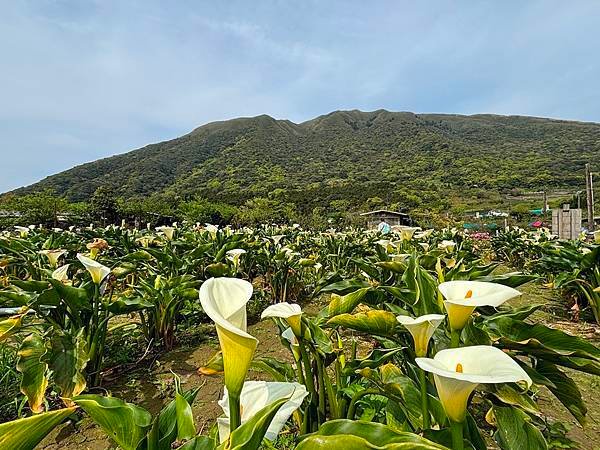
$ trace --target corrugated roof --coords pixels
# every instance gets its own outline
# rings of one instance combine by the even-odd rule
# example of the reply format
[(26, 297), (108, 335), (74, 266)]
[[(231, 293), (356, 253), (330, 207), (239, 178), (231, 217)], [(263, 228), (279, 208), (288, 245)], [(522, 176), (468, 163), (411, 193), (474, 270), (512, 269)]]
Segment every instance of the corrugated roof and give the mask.
[(368, 212), (362, 213), (359, 215), (364, 216), (371, 215), (380, 213), (384, 213), (396, 216), (404, 216), (408, 217), (409, 215), (406, 213), (399, 212), (386, 210), (380, 209), (382, 210), (376, 210)]

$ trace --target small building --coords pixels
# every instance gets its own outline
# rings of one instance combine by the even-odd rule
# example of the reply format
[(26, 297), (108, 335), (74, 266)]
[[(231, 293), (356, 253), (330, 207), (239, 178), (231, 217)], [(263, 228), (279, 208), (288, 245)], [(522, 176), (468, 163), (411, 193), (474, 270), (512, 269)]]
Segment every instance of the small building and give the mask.
[(556, 209), (552, 210), (552, 233), (556, 235), (561, 239), (573, 240), (578, 238), (581, 232), (582, 214), (582, 209), (570, 209), (569, 204), (565, 204), (562, 209)]
[(385, 210), (377, 210), (359, 214), (366, 219), (366, 224), (367, 228), (376, 228), (379, 223), (383, 221), (387, 223), (391, 226), (395, 226), (400, 225), (408, 226), (412, 225), (412, 221), (409, 214), (405, 213)]

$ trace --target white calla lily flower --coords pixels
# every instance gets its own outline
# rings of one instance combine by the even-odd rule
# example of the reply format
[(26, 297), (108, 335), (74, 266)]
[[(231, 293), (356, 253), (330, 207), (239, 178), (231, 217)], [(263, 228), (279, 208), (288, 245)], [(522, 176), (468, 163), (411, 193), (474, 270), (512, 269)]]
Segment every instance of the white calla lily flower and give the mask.
[(206, 223), (208, 224), (205, 224), (205, 230), (209, 232), (209, 233), (213, 239), (215, 238), (217, 233), (219, 229), (219, 227), (215, 225), (210, 224)]
[(268, 317), (275, 317), (285, 319), (292, 329), (296, 336), (301, 336), (301, 322), (302, 308), (297, 304), (292, 304), (285, 302), (284, 302), (271, 305), (264, 310), (261, 315), (261, 319), (264, 319)]
[(399, 229), (400, 235), (402, 241), (410, 241), (413, 237), (413, 235), (421, 228), (415, 227), (403, 227)]
[(445, 299), (444, 304), (448, 314), (450, 326), (452, 330), (462, 330), (476, 307), (485, 306), (497, 307), (511, 299), (520, 296), (521, 292), (513, 288), (496, 283), (473, 281), (457, 280), (440, 283), (439, 290)]
[[(241, 419), (242, 424), (248, 421), (262, 409), (278, 400), (285, 398), (290, 398), (278, 411), (274, 417), (264, 437), (271, 441), (275, 440), (277, 436), (289, 418), (301, 405), (308, 393), (304, 385), (298, 383), (254, 381), (249, 381), (244, 384), (240, 397), (241, 409), (242, 410)], [(225, 414), (225, 417), (217, 419), (220, 442), (224, 442), (229, 436), (229, 401), (227, 388), (225, 389), (223, 398), (218, 402)]]
[(61, 282), (62, 283), (66, 284), (70, 281), (68, 277), (68, 270), (70, 265), (68, 264), (67, 264), (60, 267), (53, 271), (52, 276), (52, 278)]
[(420, 357), (427, 355), (428, 344), (430, 339), (439, 325), (444, 321), (445, 317), (444, 315), (436, 314), (429, 314), (415, 318), (400, 315), (396, 317), (397, 321), (406, 328), (411, 334), (413, 338), (415, 346), (415, 354)]
[(165, 226), (161, 226), (156, 228), (156, 231), (162, 232), (165, 236), (168, 241), (173, 240), (175, 231), (174, 227)]
[(454, 250), (456, 246), (456, 242), (449, 240), (443, 240), (438, 244), (438, 248), (446, 252), (450, 253)]
[(239, 261), (242, 255), (247, 253), (246, 250), (242, 249), (233, 249), (226, 252), (226, 254), (227, 258), (233, 262), (235, 268), (236, 267), (237, 268), (239, 264)]
[(21, 238), (25, 238), (29, 234), (30, 230), (28, 227), (18, 226), (13, 227), (18, 231)]
[(91, 274), (92, 280), (96, 285), (100, 285), (102, 282), (111, 271), (109, 268), (103, 265), (92, 259), (81, 254), (77, 254), (78, 260), (85, 266), (86, 270)]
[(479, 384), (487, 384), (521, 382), (525, 382), (528, 388), (533, 383), (525, 371), (507, 354), (495, 347), (489, 346), (471, 346), (459, 348), (442, 350), (436, 354), (434, 358), (416, 358), (417, 365), (426, 372), (433, 373), (438, 395), (448, 417), (453, 421), (459, 423), (465, 420), (468, 397)]
[(205, 312), (215, 323), (222, 352), (226, 386), (232, 395), (239, 397), (245, 378), (258, 343), (257, 339), (247, 333), (247, 322), (246, 305), (253, 293), (252, 285), (247, 281), (239, 279), (222, 277), (223, 278), (211, 278), (205, 281), (201, 286), (199, 295), (201, 304)]
[(282, 332), (281, 336), (290, 343), (291, 350), (296, 361), (296, 362), (300, 361), (301, 356), (299, 342), (294, 332), (291, 327), (290, 327)]
[(66, 253), (66, 250), (58, 249), (54, 249), (56, 250), (44, 250), (40, 251), (40, 254), (42, 254), (46, 256), (50, 263), (51, 267), (57, 267), (59, 258)]

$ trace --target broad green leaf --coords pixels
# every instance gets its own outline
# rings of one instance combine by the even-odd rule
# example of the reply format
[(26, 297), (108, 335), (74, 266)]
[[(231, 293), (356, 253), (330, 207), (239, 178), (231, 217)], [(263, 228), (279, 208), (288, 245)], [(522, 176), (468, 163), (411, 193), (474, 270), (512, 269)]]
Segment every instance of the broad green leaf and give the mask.
[(197, 436), (192, 439), (188, 441), (182, 446), (177, 448), (179, 450), (214, 450), (216, 446), (215, 441), (211, 438), (207, 436)]
[(391, 359), (402, 350), (402, 346), (398, 348), (388, 349), (373, 349), (370, 354), (361, 359), (350, 359), (344, 368), (343, 375), (348, 376), (354, 373), (359, 369), (370, 368), (374, 369), (389, 361)]
[(39, 414), (25, 418), (0, 424), (0, 449), (15, 450), (30, 450), (35, 448), (42, 439), (46, 436), (58, 425), (62, 422), (74, 412), (77, 408), (66, 408), (58, 410)]
[(20, 329), (22, 320), (22, 315), (16, 315), (0, 321), (0, 342), (5, 339), (6, 339), (15, 333)]
[(500, 317), (487, 320), (484, 323), (489, 332), (500, 339), (500, 344), (508, 348), (527, 349), (530, 353), (542, 356), (549, 353), (554, 353), (563, 356), (573, 356), (600, 360), (600, 349), (584, 339), (570, 335), (559, 330), (553, 329), (541, 324), (531, 324), (508, 317)]
[(529, 418), (526, 414), (517, 408), (493, 406), (493, 413), (497, 427), (495, 437), (498, 443), (503, 450), (520, 450), (524, 449), (533, 450), (547, 450), (547, 444), (541, 432), (535, 426), (530, 423)]
[(395, 334), (397, 329), (398, 323), (394, 314), (388, 311), (382, 310), (370, 310), (366, 312), (354, 314), (340, 314), (328, 320), (327, 323), (334, 326), (340, 326), (354, 330), (381, 336), (391, 336)]
[(344, 280), (332, 283), (322, 288), (319, 292), (334, 292), (342, 295), (342, 294), (354, 291), (358, 289), (372, 287), (369, 283), (363, 280), (352, 279), (354, 280)]
[(502, 402), (512, 406), (517, 406), (531, 414), (539, 415), (540, 413), (538, 406), (532, 398), (516, 389), (510, 384), (504, 383), (500, 384), (488, 385), (488, 388), (491, 393)]
[(178, 392), (177, 391), (175, 400), (176, 404), (177, 428), (177, 440), (184, 440), (191, 439), (196, 433), (192, 411), (190, 405), (183, 395)]
[(587, 412), (587, 408), (584, 403), (580, 392), (575, 382), (562, 371), (554, 365), (542, 360), (538, 360), (535, 369), (541, 376), (549, 380), (552, 384), (546, 384), (547, 387), (572, 414), (582, 426), (585, 424), (585, 417)]
[(524, 274), (520, 272), (513, 272), (500, 275), (489, 275), (484, 277), (476, 278), (477, 281), (491, 282), (500, 284), (515, 288), (529, 282), (539, 278), (539, 275)]
[(445, 449), (446, 448), (433, 442), (411, 433), (396, 431), (385, 425), (373, 422), (356, 421), (341, 419), (329, 421), (323, 424), (316, 433), (308, 435), (302, 439), (296, 450), (310, 450), (329, 449), (334, 450), (338, 449), (345, 450), (373, 449), (392, 450), (410, 449), (421, 450)]
[(218, 448), (220, 450), (257, 450), (260, 446), (267, 431), (274, 417), (282, 406), (287, 402), (288, 398), (282, 398), (263, 408), (249, 420), (231, 433), (228, 439), (221, 444)]
[(52, 337), (50, 341), (50, 349), (48, 357), (49, 366), (53, 373), (53, 379), (60, 391), (61, 397), (65, 398), (69, 398), (79, 394), (85, 389), (86, 381), (84, 372), (88, 359), (85, 340), (83, 336), (83, 329), (75, 336), (56, 332)]
[[(177, 438), (177, 418), (176, 401), (174, 398), (168, 405), (163, 408), (155, 420), (151, 431), (148, 436), (148, 450), (171, 450), (172, 444)], [(195, 399), (200, 389), (198, 388), (181, 393), (190, 406)], [(154, 431), (155, 436), (151, 436)]]
[(111, 313), (116, 315), (129, 313), (145, 309), (152, 308), (156, 305), (140, 297), (129, 298), (125, 297), (120, 297), (108, 304), (107, 308)]
[(52, 279), (50, 281), (56, 291), (72, 311), (89, 310), (93, 309), (90, 295), (84, 288), (79, 288), (65, 285), (59, 281)]
[(100, 426), (106, 434), (125, 450), (136, 450), (139, 444), (145, 437), (151, 425), (152, 418), (149, 412), (144, 409), (114, 397), (107, 397), (91, 394), (84, 394), (71, 399), (86, 412), (96, 424)]
[(290, 363), (282, 362), (275, 358), (264, 357), (252, 361), (251, 366), (253, 369), (262, 371), (270, 374), (274, 381), (283, 382), (292, 380), (296, 377), (296, 372)]
[(351, 313), (354, 309), (360, 302), (365, 295), (371, 288), (367, 287), (355, 291), (342, 296), (334, 293), (331, 296), (331, 300), (329, 304), (329, 316), (332, 317), (341, 314), (347, 313)]
[(20, 390), (27, 397), (30, 408), (35, 413), (39, 413), (44, 410), (43, 405), (45, 397), (45, 393), (48, 383), (46, 372), (48, 367), (46, 363), (43, 359), (47, 351), (43, 338), (37, 334), (33, 333), (27, 336), (23, 341), (19, 349), (18, 354), (17, 370), (22, 373), (22, 378), (20, 386)]

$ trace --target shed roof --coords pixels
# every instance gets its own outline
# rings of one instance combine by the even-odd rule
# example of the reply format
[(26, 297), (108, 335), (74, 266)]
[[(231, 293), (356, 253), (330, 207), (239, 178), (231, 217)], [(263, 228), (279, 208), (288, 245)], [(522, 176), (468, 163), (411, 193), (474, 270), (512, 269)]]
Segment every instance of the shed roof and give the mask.
[(359, 214), (362, 216), (365, 216), (379, 214), (388, 214), (392, 216), (405, 217), (406, 217), (410, 216), (406, 213), (399, 212), (380, 209), (381, 210), (376, 210), (363, 213)]

